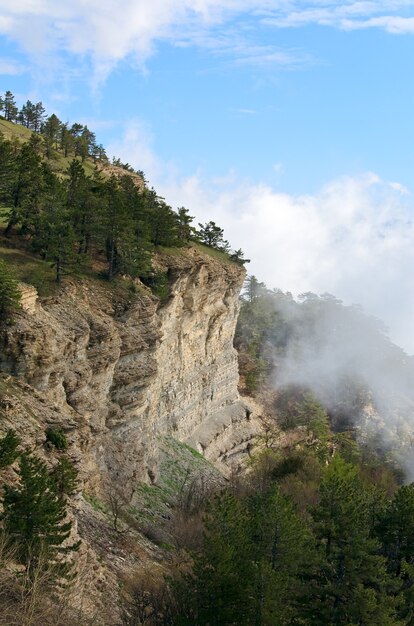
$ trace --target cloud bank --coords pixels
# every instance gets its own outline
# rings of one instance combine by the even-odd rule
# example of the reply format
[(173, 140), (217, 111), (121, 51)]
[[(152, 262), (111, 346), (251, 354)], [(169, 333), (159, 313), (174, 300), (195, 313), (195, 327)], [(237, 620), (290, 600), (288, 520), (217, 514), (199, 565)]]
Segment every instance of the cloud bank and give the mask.
[(296, 294), (311, 291), (318, 293), (329, 292), (349, 303), (360, 303), (370, 313), (381, 317), (390, 328), (393, 339), (414, 354), (414, 275), (412, 271), (414, 264), (414, 229), (413, 198), (402, 186), (379, 179), (375, 174), (368, 173), (357, 177), (346, 177), (330, 182), (314, 196), (297, 196), (285, 194), (267, 185), (251, 185), (240, 181), (231, 188), (221, 189), (202, 181), (199, 175), (181, 182), (180, 188), (168, 190), (167, 198), (173, 197), (207, 219), (214, 219), (222, 226), (235, 247), (242, 247), (247, 257), (254, 260), (249, 269), (269, 286), (291, 291)]

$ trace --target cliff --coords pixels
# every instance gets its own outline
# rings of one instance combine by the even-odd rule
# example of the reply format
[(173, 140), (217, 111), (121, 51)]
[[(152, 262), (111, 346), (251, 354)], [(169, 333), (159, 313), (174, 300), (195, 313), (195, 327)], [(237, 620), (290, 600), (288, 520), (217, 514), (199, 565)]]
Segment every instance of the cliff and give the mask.
[(233, 338), (238, 312), (238, 297), (245, 271), (238, 265), (216, 259), (196, 249), (177, 251), (174, 255), (158, 254), (155, 264), (169, 275), (170, 295), (163, 304), (140, 284), (126, 280), (115, 286), (96, 280), (68, 281), (56, 296), (40, 302), (25, 286), (25, 298), (29, 303), (16, 316), (15, 323), (4, 328), (0, 356), (1, 383), (0, 429), (15, 428), (27, 446), (45, 455), (45, 430), (47, 426), (57, 426), (65, 431), (70, 443), (70, 454), (80, 470), (81, 483), (79, 494), (73, 504), (73, 516), (79, 521), (78, 532), (86, 545), (96, 570), (100, 569), (92, 552), (97, 550), (98, 536), (104, 536), (104, 522), (80, 493), (107, 502), (114, 488), (130, 511), (142, 506), (140, 484), (158, 484), (162, 476), (162, 442), (167, 438), (188, 444), (226, 473), (246, 452), (257, 425), (238, 395), (238, 370)]

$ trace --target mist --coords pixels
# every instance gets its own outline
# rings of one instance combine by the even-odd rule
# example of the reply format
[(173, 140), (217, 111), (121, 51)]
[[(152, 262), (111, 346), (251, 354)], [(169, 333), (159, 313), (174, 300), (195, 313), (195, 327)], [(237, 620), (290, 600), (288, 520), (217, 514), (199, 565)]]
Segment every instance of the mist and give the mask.
[(271, 292), (271, 298), (277, 319), (267, 345), (273, 364), (271, 381), (276, 391), (291, 386), (308, 389), (322, 403), (329, 413), (334, 427), (339, 429), (350, 428), (354, 429), (359, 440), (381, 448), (386, 452), (390, 451), (406, 470), (408, 480), (414, 480), (414, 359), (391, 341), (383, 323), (375, 317), (367, 316), (360, 306), (347, 306), (330, 294), (318, 296), (309, 292), (295, 300), (291, 295), (280, 292)]

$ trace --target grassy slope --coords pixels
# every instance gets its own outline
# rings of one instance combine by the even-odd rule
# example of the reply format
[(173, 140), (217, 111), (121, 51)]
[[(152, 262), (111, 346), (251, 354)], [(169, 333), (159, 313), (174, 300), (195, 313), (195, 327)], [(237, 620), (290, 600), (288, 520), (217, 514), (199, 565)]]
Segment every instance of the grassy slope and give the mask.
[(0, 132), (4, 135), (6, 139), (16, 139), (23, 142), (28, 141), (32, 133), (32, 131), (21, 125), (16, 124), (9, 122), (4, 119), (0, 117)]
[[(45, 297), (50, 295), (55, 291), (54, 272), (49, 263), (41, 259), (24, 248), (18, 238), (7, 239), (2, 234), (1, 230), (7, 223), (7, 209), (0, 209), (0, 258), (8, 262), (14, 269), (16, 278), (33, 285), (38, 289), (39, 295)], [(7, 121), (0, 117), (0, 132), (5, 138), (23, 143), (29, 140), (33, 132), (24, 126)], [(74, 157), (72, 156), (65, 158), (60, 152), (53, 150), (52, 158), (47, 161), (49, 165), (54, 172), (63, 176)], [(194, 247), (219, 261), (225, 265), (234, 265), (226, 253), (199, 243), (191, 242)], [(160, 250), (172, 256), (186, 256), (185, 248), (160, 248)], [(91, 176), (95, 169), (95, 163), (91, 158), (82, 162), (86, 175)], [(119, 169), (111, 165), (110, 171)], [(120, 174), (126, 174), (124, 170), (120, 169)], [(101, 172), (105, 176), (105, 169)]]
[[(33, 133), (34, 132), (21, 125), (7, 121), (0, 117), (0, 133), (2, 133), (6, 139), (13, 140), (23, 143), (28, 141)], [(52, 150), (52, 158), (48, 160), (48, 164), (55, 173), (64, 173), (73, 159), (73, 155), (66, 157), (61, 153), (55, 150)], [(95, 165), (92, 159), (87, 159), (83, 164), (86, 175), (91, 175), (94, 171)]]
[(17, 279), (23, 282), (28, 283), (36, 287), (40, 296), (45, 297), (50, 296), (57, 287), (55, 280), (54, 270), (49, 263), (23, 249), (11, 248), (4, 244), (10, 243), (4, 237), (0, 236), (0, 258), (8, 263), (13, 269), (14, 274)]

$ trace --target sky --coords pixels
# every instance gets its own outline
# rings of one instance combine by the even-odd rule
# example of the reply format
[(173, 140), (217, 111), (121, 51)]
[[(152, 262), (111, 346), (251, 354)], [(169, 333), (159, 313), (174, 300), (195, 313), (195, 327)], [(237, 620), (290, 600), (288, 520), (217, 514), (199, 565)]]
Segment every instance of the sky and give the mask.
[(414, 0), (151, 0), (72, 0), (71, 5), (53, 0), (0, 0), (0, 93), (10, 89), (21, 106), (26, 100), (39, 101), (65, 121), (87, 124), (110, 154), (144, 171), (147, 179), (172, 207), (186, 206), (197, 222), (217, 221), (234, 249), (242, 248), (251, 262), (246, 268), (269, 286), (297, 294), (308, 291), (333, 294), (348, 304), (357, 303), (389, 325), (391, 337), (410, 353), (414, 354), (414, 180)]

